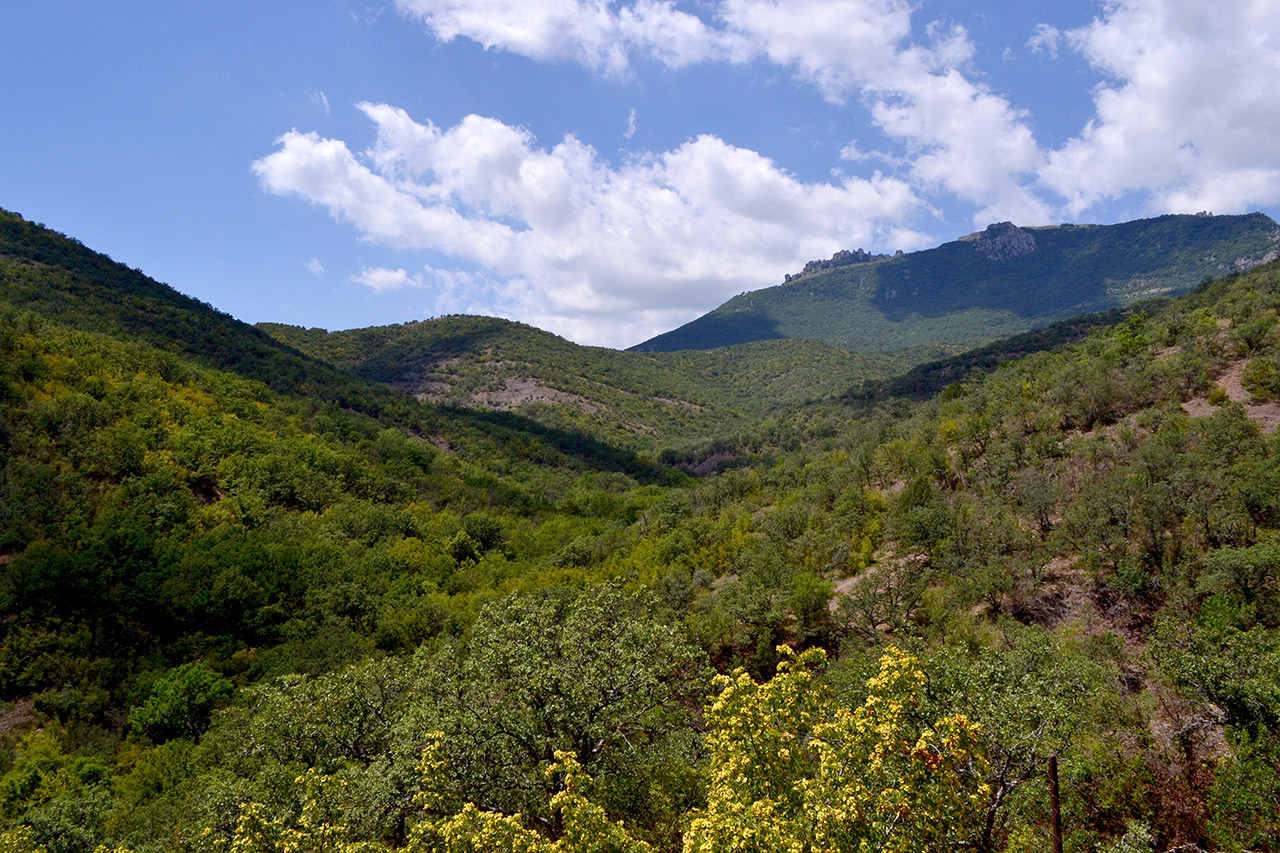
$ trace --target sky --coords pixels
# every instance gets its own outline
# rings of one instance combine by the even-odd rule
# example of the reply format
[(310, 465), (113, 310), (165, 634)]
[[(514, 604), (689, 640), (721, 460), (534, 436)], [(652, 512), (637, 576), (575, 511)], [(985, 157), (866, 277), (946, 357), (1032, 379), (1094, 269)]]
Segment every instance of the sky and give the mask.
[(625, 0), (226, 0), (222, 3), (40, 0), (0, 10), (0, 206), (51, 227), (245, 321), (344, 329), (471, 312), (519, 320), (585, 344), (624, 348), (687, 322), (741, 292), (776, 285), (809, 261), (859, 247), (876, 253), (929, 248), (1003, 220), (1023, 225), (1122, 221), (1168, 213), (1261, 211), (1280, 219), (1280, 0)]

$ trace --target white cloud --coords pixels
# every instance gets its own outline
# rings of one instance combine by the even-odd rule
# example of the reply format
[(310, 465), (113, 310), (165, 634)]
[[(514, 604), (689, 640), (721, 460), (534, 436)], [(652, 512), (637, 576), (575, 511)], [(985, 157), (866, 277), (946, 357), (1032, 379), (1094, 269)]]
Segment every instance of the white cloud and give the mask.
[(537, 60), (575, 61), (597, 71), (616, 76), (630, 74), (633, 57), (647, 57), (673, 69), (704, 61), (750, 62), (760, 57), (794, 69), (797, 75), (819, 87), (828, 98), (838, 102), (893, 61), (897, 44), (910, 35), (911, 5), (903, 0), (721, 0), (713, 5), (712, 25), (693, 14), (678, 9), (672, 0), (641, 0), (623, 5), (609, 0), (395, 0), (402, 13), (422, 21), (437, 38), (445, 42), (461, 37)]
[(875, 158), (877, 155), (871, 152), (864, 152), (858, 147), (857, 140), (851, 140), (847, 145), (843, 147), (839, 153), (840, 159), (853, 162), (870, 160)]
[(423, 287), (427, 285), (421, 275), (410, 276), (403, 268), (394, 269), (382, 268), (364, 268), (359, 272), (351, 277), (352, 281), (366, 286), (378, 293), (417, 287)]
[(637, 112), (635, 108), (631, 108), (628, 116), (626, 129), (624, 133), (624, 138), (631, 139), (635, 134), (637, 127)]
[[(911, 43), (911, 6), (892, 0), (725, 0), (723, 16), (729, 25), (750, 36), (774, 62), (795, 68), (799, 76), (817, 86), (829, 100), (836, 101), (857, 90), (877, 125), (906, 148), (905, 169), (919, 192), (947, 192), (976, 205), (974, 224), (983, 225), (999, 218), (1037, 224), (1051, 220), (1050, 210), (1027, 186), (1042, 158), (1025, 116), (1004, 98), (971, 79), (963, 70), (971, 61), (975, 50), (965, 30), (958, 26), (945, 28), (935, 23), (926, 28), (929, 44)], [(861, 156), (856, 148), (845, 148), (841, 157), (852, 160)]]
[(317, 277), (323, 275), (325, 269), (322, 263), (319, 259), (313, 257), (307, 262), (306, 267), (311, 274)]
[(734, 59), (744, 61), (762, 54), (775, 64), (794, 69), (800, 78), (818, 87), (827, 98), (836, 103), (875, 80), (887, 84), (886, 73), (896, 66), (900, 43), (910, 36), (911, 6), (897, 0), (723, 0), (718, 13), (728, 30), (741, 39)]
[(1004, 99), (974, 84), (958, 71), (951, 69), (942, 74), (920, 73), (904, 77), (899, 89), (878, 100), (871, 109), (876, 121), (887, 133), (907, 143), (909, 169), (919, 187), (945, 190), (979, 207), (972, 218), (976, 226), (1007, 218), (1024, 224), (1040, 224), (1051, 220), (1051, 211), (1024, 182), (1040, 164), (1041, 153), (1022, 115)]
[(470, 219), (444, 206), (423, 204), (414, 194), (412, 184), (398, 185), (356, 159), (342, 141), (323, 139), (315, 133), (288, 132), (278, 140), (282, 149), (252, 164), (264, 188), (276, 194), (295, 194), (330, 210), (336, 217), (353, 225), (360, 233), (376, 237), (379, 242), (398, 248), (423, 248), (429, 244), (449, 253), (464, 254), (489, 249), (496, 252), (509, 241), (509, 228), (498, 222)]
[(1108, 79), (1094, 93), (1096, 115), (1078, 136), (1050, 155), (1043, 171), (1043, 184), (1065, 197), (1067, 209), (1076, 214), (1100, 203), (1136, 191), (1152, 212), (1211, 210), (1227, 213), (1280, 201), (1280, 100), (1276, 96), (1276, 81), (1280, 79), (1280, 17), (1272, 0), (1248, 0), (1208, 5), (1198, 0), (1126, 0), (1107, 4), (1103, 16), (1068, 34), (1069, 43)]
[(468, 37), (485, 45), (539, 59), (573, 60), (614, 75), (628, 74), (632, 55), (647, 55), (673, 68), (699, 61), (751, 62), (760, 58), (793, 71), (797, 78), (817, 88), (828, 101), (838, 105), (856, 93), (864, 97), (876, 123), (910, 150), (914, 179), (933, 190), (945, 190), (978, 205), (974, 224), (985, 224), (995, 218), (1039, 223), (1052, 219), (1047, 207), (1026, 188), (1040, 155), (1023, 113), (963, 73), (975, 50), (963, 28), (927, 26), (928, 45), (912, 43), (912, 4), (903, 0), (718, 0), (711, 24), (658, 0), (616, 6), (607, 0), (530, 0), (516, 5), (512, 0), (397, 0), (401, 10), (422, 20), (441, 39)]
[[(923, 207), (905, 182), (878, 174), (831, 183), (805, 183), (756, 152), (735, 147), (714, 136), (700, 136), (671, 151), (638, 156), (616, 168), (603, 163), (592, 148), (570, 135), (550, 148), (541, 148), (527, 131), (473, 114), (447, 130), (416, 122), (401, 109), (366, 103), (360, 107), (377, 126), (377, 142), (357, 158), (343, 142), (293, 131), (280, 138), (280, 149), (253, 164), (265, 190), (305, 198), (354, 226), (364, 239), (393, 247), (437, 250), (482, 271), (502, 310), (584, 342), (627, 345), (689, 319), (736, 292), (775, 284), (806, 261), (847, 247), (918, 248), (928, 241), (905, 226)], [(378, 290), (431, 283), (398, 270), (365, 270), (357, 280)]]
[(326, 116), (331, 115), (331, 110), (329, 101), (324, 91), (320, 91), (309, 94), (311, 101), (322, 108)]
[(677, 68), (711, 59), (719, 59), (737, 54), (742, 50), (739, 38), (734, 34), (716, 30), (708, 26), (697, 16), (675, 9), (675, 3), (665, 0), (639, 0), (633, 6), (623, 8), (618, 12), (619, 31), (626, 43), (636, 51), (647, 55), (671, 68)]
[[(964, 28), (929, 24), (924, 43), (913, 35), (912, 16), (920, 7), (905, 0), (705, 0), (702, 17), (685, 12), (668, 0), (396, 0), (401, 11), (420, 20), (440, 39), (471, 38), (489, 47), (544, 60), (576, 61), (607, 74), (629, 75), (634, 58), (645, 56), (673, 68), (704, 61), (743, 63), (763, 60), (788, 69), (834, 104), (858, 95), (875, 122), (904, 148), (912, 180), (920, 192), (946, 192), (975, 205), (974, 224), (1001, 217), (1037, 223), (1080, 214), (1094, 206), (1136, 193), (1152, 212), (1197, 208), (1237, 211), (1279, 201), (1280, 167), (1280, 100), (1273, 95), (1280, 75), (1280, 20), (1273, 0), (1253, 0), (1207, 5), (1200, 0), (1104, 0), (1102, 14), (1087, 27), (1066, 31), (1040, 23), (1025, 46), (1054, 58), (1065, 45), (1079, 52), (1107, 80), (1095, 90), (1096, 115), (1072, 141), (1055, 151), (1042, 151), (1031, 132), (1029, 116), (986, 86), (969, 67), (975, 50)], [(1055, 206), (1044, 201), (1046, 190), (1062, 197)]]
[(1059, 29), (1049, 24), (1042, 23), (1037, 25), (1033, 34), (1027, 42), (1026, 47), (1035, 53), (1045, 53), (1052, 59), (1057, 59), (1063, 36)]
[(571, 60), (607, 74), (622, 75), (629, 71), (631, 54), (650, 55), (670, 67), (678, 67), (709, 58), (721, 40), (696, 16), (678, 10), (670, 0), (643, 0), (615, 11), (610, 0), (395, 0), (402, 13), (418, 18), (443, 42), (463, 36), (490, 48), (497, 48), (538, 60)]

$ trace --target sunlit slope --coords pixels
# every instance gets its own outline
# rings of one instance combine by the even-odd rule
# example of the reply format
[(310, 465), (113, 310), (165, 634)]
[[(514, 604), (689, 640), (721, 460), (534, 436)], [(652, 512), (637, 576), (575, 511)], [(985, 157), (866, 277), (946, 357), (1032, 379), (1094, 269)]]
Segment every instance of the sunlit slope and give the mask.
[(247, 324), (179, 292), (70, 238), (8, 211), (0, 210), (0, 310), (9, 307), (52, 320), (61, 328), (106, 335), (131, 344), (157, 348), (198, 365), (230, 372), (263, 385), (273, 392), (304, 401), (313, 421), (351, 415), (388, 427), (400, 429), (496, 467), (511, 469), (532, 462), (556, 468), (585, 468), (627, 472), (643, 479), (666, 476), (662, 468), (642, 459), (608, 435), (531, 420), (518, 413), (455, 409), (424, 402), (300, 351)]
[(452, 316), (427, 321), (335, 332), (264, 323), (258, 327), (293, 349), (439, 405), (519, 412), (543, 420), (621, 435), (663, 438), (701, 434), (727, 427), (774, 408), (830, 396), (864, 380), (886, 378), (927, 357), (926, 353), (854, 355), (820, 343), (799, 340), (756, 342), (715, 351), (645, 354), (578, 345), (550, 333), (519, 323), (488, 317)]

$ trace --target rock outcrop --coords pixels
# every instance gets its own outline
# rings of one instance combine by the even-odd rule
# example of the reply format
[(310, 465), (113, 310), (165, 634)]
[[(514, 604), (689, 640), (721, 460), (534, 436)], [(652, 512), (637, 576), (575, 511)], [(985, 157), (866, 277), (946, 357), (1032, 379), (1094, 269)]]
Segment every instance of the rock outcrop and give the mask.
[(852, 250), (841, 250), (835, 253), (830, 259), (809, 261), (799, 274), (786, 274), (784, 281), (789, 282), (802, 277), (849, 265), (885, 260), (902, 255), (900, 250), (893, 256), (886, 254), (873, 254), (862, 249)]
[(1003, 261), (1033, 252), (1036, 247), (1035, 237), (1030, 230), (1017, 227), (1010, 221), (991, 224), (979, 234), (976, 243), (976, 250), (991, 261)]

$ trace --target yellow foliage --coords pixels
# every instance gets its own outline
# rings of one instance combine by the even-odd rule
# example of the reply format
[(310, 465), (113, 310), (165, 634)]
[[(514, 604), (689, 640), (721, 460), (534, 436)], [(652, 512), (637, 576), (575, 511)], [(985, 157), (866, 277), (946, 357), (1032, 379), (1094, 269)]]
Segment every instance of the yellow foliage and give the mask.
[(0, 853), (46, 853), (46, 847), (35, 840), (29, 827), (22, 825), (0, 832)]
[[(710, 754), (708, 806), (691, 816), (684, 842), (684, 853), (918, 853), (951, 848), (972, 832), (988, 792), (981, 780), (987, 765), (977, 749), (978, 727), (959, 714), (922, 727), (912, 714), (925, 679), (916, 659), (892, 647), (881, 657), (879, 673), (867, 682), (868, 697), (858, 709), (840, 708), (829, 690), (815, 679), (815, 671), (826, 663), (819, 648), (798, 654), (779, 646), (784, 658), (775, 677), (760, 685), (742, 670), (719, 678), (722, 691), (706, 710)], [(563, 785), (550, 804), (560, 820), (559, 836), (553, 840), (527, 826), (521, 816), (484, 811), (472, 803), (454, 805), (443, 787), (442, 734), (431, 735), (421, 763), (422, 789), (417, 799), (427, 817), (410, 831), (409, 853), (651, 853), (648, 845), (634, 838), (581, 793), (592, 781), (571, 753), (559, 752), (548, 773), (563, 776)], [(348, 841), (340, 781), (311, 772), (297, 779), (304, 790), (302, 815), (292, 822), (267, 817), (259, 803), (244, 807), (229, 848), (234, 853), (371, 853), (386, 847)]]
[(948, 847), (974, 826), (987, 792), (981, 780), (984, 764), (975, 751), (977, 727), (961, 716), (948, 717), (923, 730), (912, 723), (907, 711), (914, 707), (924, 677), (915, 659), (892, 647), (882, 655), (880, 673), (869, 681), (867, 702), (853, 710), (838, 707), (829, 691), (814, 682), (813, 669), (826, 661), (820, 649), (797, 655), (780, 646), (785, 658), (775, 679), (758, 685), (742, 671), (724, 680), (725, 689), (707, 712), (712, 776), (707, 808), (693, 819), (685, 838), (684, 853), (800, 853), (804, 851), (925, 851)]

